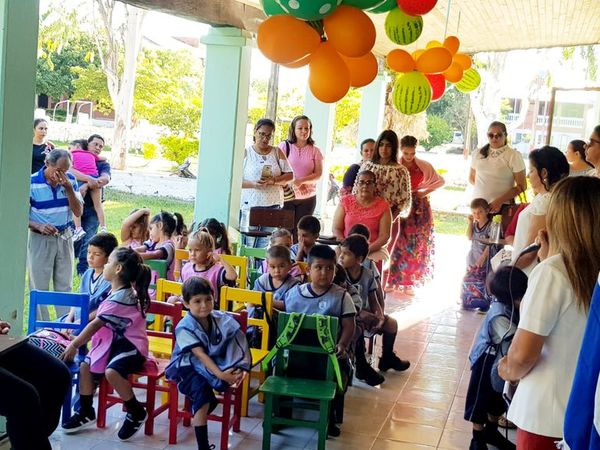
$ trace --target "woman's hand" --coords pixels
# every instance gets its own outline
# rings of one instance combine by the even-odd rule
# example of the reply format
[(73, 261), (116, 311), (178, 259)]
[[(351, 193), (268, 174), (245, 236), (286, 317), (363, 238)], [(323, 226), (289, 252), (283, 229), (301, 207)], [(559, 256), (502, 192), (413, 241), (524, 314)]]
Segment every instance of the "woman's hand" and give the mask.
[(68, 362), (73, 361), (75, 356), (77, 352), (77, 348), (71, 343), (65, 348), (64, 352), (60, 355), (59, 359), (63, 361)]
[(8, 334), (11, 328), (11, 326), (8, 322), (0, 320), (0, 333), (1, 335), (5, 335)]
[(535, 241), (540, 247), (537, 253), (539, 260), (543, 260), (547, 258), (549, 249), (549, 239), (547, 231), (544, 229), (539, 230)]
[(513, 380), (509, 380), (508, 376), (509, 376), (507, 364), (507, 357), (505, 356), (499, 360), (498, 367), (498, 373), (500, 377), (506, 381), (511, 381)]
[(500, 212), (500, 208), (501, 209), (504, 202), (500, 199), (494, 199), (490, 204), (490, 213), (496, 213)]

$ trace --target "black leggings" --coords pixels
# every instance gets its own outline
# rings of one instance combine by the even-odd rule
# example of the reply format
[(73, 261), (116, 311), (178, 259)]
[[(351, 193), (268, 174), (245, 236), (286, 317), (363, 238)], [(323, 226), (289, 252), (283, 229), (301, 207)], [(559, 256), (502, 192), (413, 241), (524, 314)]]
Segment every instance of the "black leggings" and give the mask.
[(50, 450), (51, 446), (48, 438), (55, 430), (59, 422), (61, 407), (67, 392), (71, 385), (71, 375), (64, 363), (40, 349), (29, 344), (24, 344), (9, 351), (0, 357), (0, 415), (5, 416), (8, 436), (13, 450), (27, 450), (31, 449)]
[(293, 232), (294, 242), (297, 242), (297, 226), (300, 219), (304, 216), (313, 215), (316, 205), (316, 196), (305, 199), (288, 201), (284, 203), (283, 209), (290, 210), (294, 210), (294, 227)]

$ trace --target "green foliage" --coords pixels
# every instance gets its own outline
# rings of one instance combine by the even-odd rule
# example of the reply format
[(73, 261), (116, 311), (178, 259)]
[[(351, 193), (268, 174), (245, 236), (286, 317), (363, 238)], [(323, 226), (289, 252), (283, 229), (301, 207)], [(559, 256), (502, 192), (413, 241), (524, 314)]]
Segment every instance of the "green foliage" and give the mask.
[(142, 148), (142, 154), (144, 159), (149, 160), (155, 159), (158, 155), (158, 149), (156, 145), (152, 143), (150, 143), (144, 142)]
[(444, 118), (436, 115), (428, 114), (427, 117), (427, 129), (430, 137), (425, 141), (421, 142), (426, 149), (430, 149), (434, 147), (452, 141), (453, 129)]
[(357, 134), (360, 112), (360, 107), (362, 95), (360, 91), (355, 88), (351, 88), (344, 98), (339, 101), (336, 105), (334, 124), (334, 136), (333, 134), (334, 143), (350, 147), (357, 147)]
[(175, 135), (171, 135), (169, 136), (161, 136), (159, 139), (159, 144), (163, 147), (162, 154), (163, 157), (178, 164), (182, 164), (185, 160), (187, 158), (197, 154), (199, 147), (199, 139), (183, 137)]
[(339, 165), (335, 164), (330, 166), (330, 173), (334, 173), (334, 177), (337, 181), (342, 182), (343, 178), (344, 175), (348, 168), (348, 166), (346, 165)]
[(93, 65), (86, 67), (76, 67), (72, 69), (73, 73), (77, 75), (77, 79), (73, 80), (74, 91), (71, 98), (74, 100), (89, 100), (94, 102), (94, 108), (104, 114), (110, 113), (113, 109), (112, 101), (108, 90), (106, 74), (100, 67)]
[(427, 110), (427, 115), (434, 115), (443, 118), (449, 124), (453, 131), (458, 130), (462, 131), (464, 137), (465, 136), (469, 113), (470, 113), (469, 94), (462, 93), (453, 88), (447, 90), (444, 95), (439, 101), (431, 103)]

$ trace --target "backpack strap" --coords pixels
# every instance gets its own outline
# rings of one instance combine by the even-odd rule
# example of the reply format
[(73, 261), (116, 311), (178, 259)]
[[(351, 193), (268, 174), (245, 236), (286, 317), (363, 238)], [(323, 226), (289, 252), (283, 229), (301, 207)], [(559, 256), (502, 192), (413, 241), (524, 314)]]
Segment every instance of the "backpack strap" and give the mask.
[(339, 389), (342, 391), (344, 390), (343, 385), (340, 367), (336, 355), (336, 345), (331, 333), (331, 316), (315, 315), (317, 329), (317, 335), (321, 346), (331, 360)]
[(281, 334), (277, 338), (276, 343), (263, 360), (261, 364), (262, 370), (266, 372), (269, 364), (280, 348), (284, 348), (290, 345), (296, 337), (300, 329), (305, 316), (304, 313), (291, 312), (289, 318)]
[(285, 152), (286, 158), (289, 158), (290, 150), (290, 144), (288, 140), (286, 138), (285, 142), (286, 148), (286, 154)]

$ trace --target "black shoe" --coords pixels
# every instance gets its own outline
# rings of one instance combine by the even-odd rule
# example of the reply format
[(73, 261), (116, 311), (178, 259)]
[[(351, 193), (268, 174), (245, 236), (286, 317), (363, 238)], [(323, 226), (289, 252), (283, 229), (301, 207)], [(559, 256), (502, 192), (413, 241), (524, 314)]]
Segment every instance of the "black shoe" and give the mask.
[(358, 380), (362, 381), (371, 386), (375, 386), (379, 385), (385, 381), (384, 377), (373, 369), (370, 365), (358, 366), (357, 367), (355, 375)]
[(341, 433), (341, 431), (339, 427), (337, 425), (330, 423), (328, 426), (327, 432), (328, 436), (335, 437), (339, 437)]
[(498, 448), (498, 450), (516, 450), (516, 445), (509, 440), (497, 429), (497, 425), (492, 425), (488, 424), (484, 429), (485, 442), (494, 446)]
[(75, 412), (70, 418), (62, 424), (63, 431), (68, 434), (75, 433), (83, 429), (91, 427), (95, 425), (96, 421), (95, 411), (92, 409), (90, 412), (83, 414), (80, 412)]
[(472, 438), (469, 448), (469, 450), (488, 450), (488, 447), (484, 441), (474, 438)]
[(135, 435), (142, 427), (148, 416), (148, 415), (145, 409), (143, 411), (143, 416), (136, 417), (131, 413), (127, 413), (126, 417), (124, 422), (118, 433), (119, 440), (125, 441), (129, 439)]
[(396, 371), (403, 371), (407, 370), (410, 366), (410, 362), (406, 360), (402, 360), (393, 354), (389, 356), (383, 356), (380, 360), (378, 366), (379, 370), (384, 372), (390, 369), (394, 369)]

